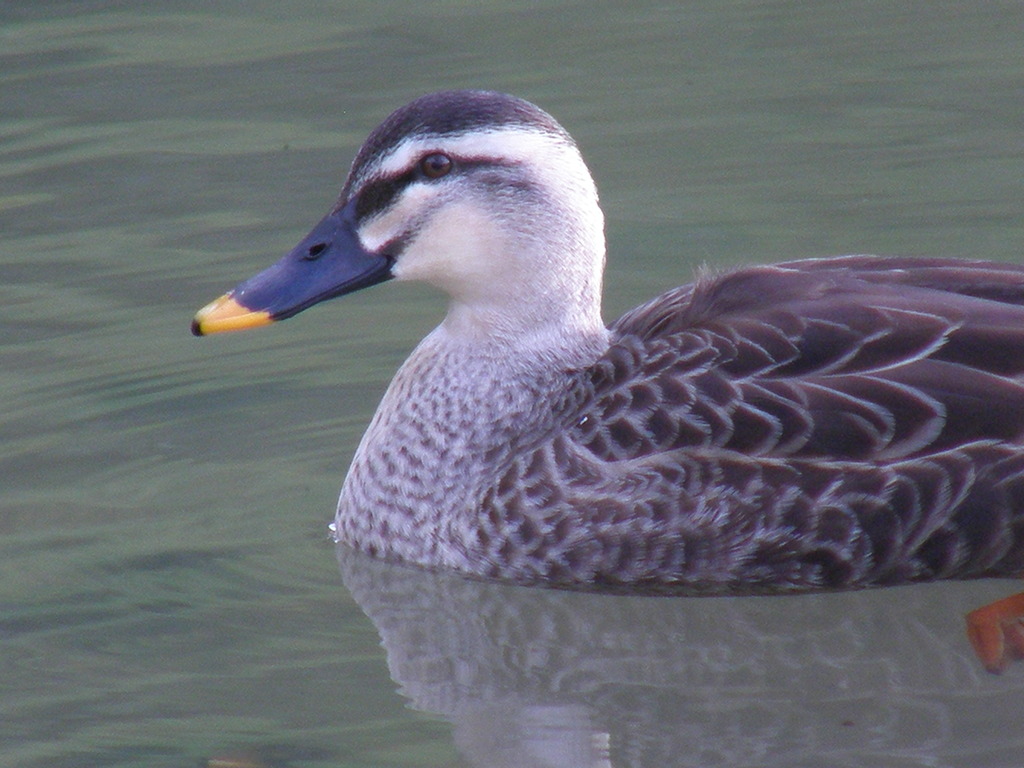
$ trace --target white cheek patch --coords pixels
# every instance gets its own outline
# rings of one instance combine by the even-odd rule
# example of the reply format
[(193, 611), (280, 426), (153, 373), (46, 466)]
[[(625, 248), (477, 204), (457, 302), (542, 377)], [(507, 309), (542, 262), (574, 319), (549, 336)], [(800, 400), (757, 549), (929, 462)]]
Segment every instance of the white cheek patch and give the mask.
[(504, 250), (503, 234), (487, 214), (471, 203), (452, 203), (441, 208), (425, 222), (423, 229), (419, 230), (393, 268), (395, 279), (423, 281), (454, 293), (462, 293), (473, 284), (487, 285), (506, 265), (505, 260), (492, 257)]
[[(365, 178), (398, 177), (404, 175), (426, 154), (437, 151), (445, 152), (456, 158), (473, 159), (493, 158), (497, 162), (507, 164), (533, 164), (556, 167), (560, 166), (558, 156), (576, 153), (557, 137), (523, 128), (505, 128), (499, 130), (469, 133), (461, 136), (436, 138), (418, 137), (407, 138), (394, 149), (367, 169), (364, 174)], [(415, 227), (438, 201), (438, 197), (447, 182), (435, 185), (427, 182), (409, 184), (389, 207), (368, 219), (358, 232), (363, 246), (373, 252)]]

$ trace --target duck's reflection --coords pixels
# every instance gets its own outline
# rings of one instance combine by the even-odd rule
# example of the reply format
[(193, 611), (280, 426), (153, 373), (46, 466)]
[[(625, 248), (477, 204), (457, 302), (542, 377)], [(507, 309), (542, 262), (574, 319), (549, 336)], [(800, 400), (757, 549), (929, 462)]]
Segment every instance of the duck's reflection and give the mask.
[(789, 597), (707, 598), (638, 597), (577, 593), (478, 582), (377, 561), (338, 546), (343, 581), (380, 632), (393, 679), (415, 709), (442, 715), (454, 724), (457, 747), (474, 766), (536, 767), (811, 764), (863, 765), (885, 755), (903, 755), (901, 765), (931, 764), (941, 754), (992, 754), (1000, 737), (992, 730), (983, 742), (975, 727), (989, 713), (1019, 711), (1022, 687), (1004, 678), (1001, 685), (980, 669), (960, 631), (958, 592), (942, 585), (867, 592)]

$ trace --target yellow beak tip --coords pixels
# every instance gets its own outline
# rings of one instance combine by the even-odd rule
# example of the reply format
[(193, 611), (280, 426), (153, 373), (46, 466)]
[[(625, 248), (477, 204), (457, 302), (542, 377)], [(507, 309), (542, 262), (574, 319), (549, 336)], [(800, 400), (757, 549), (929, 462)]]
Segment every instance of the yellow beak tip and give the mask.
[(197, 336), (209, 335), (215, 333), (253, 328), (269, 324), (274, 321), (269, 312), (263, 311), (252, 311), (235, 300), (232, 294), (228, 293), (215, 300), (198, 311), (194, 317), (191, 326), (192, 333)]

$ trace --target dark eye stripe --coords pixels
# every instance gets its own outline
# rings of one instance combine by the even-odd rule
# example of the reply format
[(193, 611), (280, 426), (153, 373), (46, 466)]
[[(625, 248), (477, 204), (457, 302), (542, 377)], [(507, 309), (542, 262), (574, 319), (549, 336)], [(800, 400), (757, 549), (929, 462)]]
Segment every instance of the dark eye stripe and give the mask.
[[(387, 208), (401, 193), (409, 185), (418, 180), (432, 180), (423, 173), (419, 162), (411, 169), (399, 175), (374, 179), (365, 184), (359, 191), (355, 210), (357, 221), (374, 215)], [(509, 166), (514, 164), (504, 160), (493, 158), (480, 158), (466, 159), (454, 159), (454, 164), (458, 171), (469, 171), (479, 168)]]
[(360, 190), (356, 204), (356, 219), (361, 220), (371, 216), (387, 208), (400, 193), (407, 186), (417, 177), (416, 171), (409, 171), (398, 176), (379, 178), (368, 183)]

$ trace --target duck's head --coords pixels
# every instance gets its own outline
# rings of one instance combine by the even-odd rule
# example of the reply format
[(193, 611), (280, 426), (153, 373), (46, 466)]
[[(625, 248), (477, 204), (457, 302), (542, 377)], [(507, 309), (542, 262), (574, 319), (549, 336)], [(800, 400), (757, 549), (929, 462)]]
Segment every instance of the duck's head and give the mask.
[(369, 137), (356, 156), (337, 205), (288, 255), (196, 313), (191, 330), (198, 335), (258, 326), (295, 315), (313, 304), (391, 279), (424, 281), (445, 291), (452, 298), (446, 324), (455, 332), (513, 336), (524, 334), (604, 331), (600, 318), (600, 292), (604, 261), (603, 219), (592, 178), (571, 137), (550, 115), (527, 101), (503, 94), (477, 91), (447, 91), (424, 96), (391, 114)]

